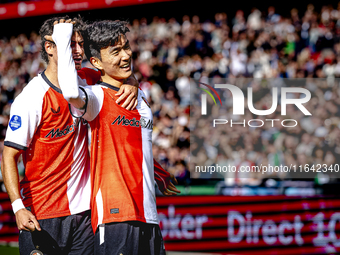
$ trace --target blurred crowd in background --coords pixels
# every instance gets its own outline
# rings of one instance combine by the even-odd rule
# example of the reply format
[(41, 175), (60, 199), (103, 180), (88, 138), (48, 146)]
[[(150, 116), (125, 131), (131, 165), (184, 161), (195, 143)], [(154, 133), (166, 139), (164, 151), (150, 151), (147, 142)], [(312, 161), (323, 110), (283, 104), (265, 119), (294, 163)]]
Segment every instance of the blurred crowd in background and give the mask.
[[(296, 113), (300, 119), (298, 128), (291, 133), (283, 129), (269, 129), (220, 131), (227, 133), (224, 148), (211, 152), (206, 145), (203, 152), (195, 151), (194, 159), (200, 155), (212, 164), (226, 160), (235, 164), (241, 161), (257, 164), (263, 163), (286, 164), (309, 162), (339, 163), (340, 147), (340, 110), (339, 85), (329, 80), (340, 77), (340, 6), (325, 6), (317, 10), (310, 4), (304, 9), (292, 9), (289, 16), (283, 16), (273, 7), (263, 10), (254, 9), (246, 16), (242, 10), (238, 10), (231, 18), (225, 13), (216, 13), (214, 19), (200, 20), (199, 16), (183, 16), (181, 20), (173, 18), (168, 20), (155, 16), (151, 21), (144, 18), (131, 21), (128, 37), (133, 53), (133, 69), (142, 89), (149, 98), (154, 115), (153, 150), (155, 159), (176, 176), (180, 184), (189, 185), (191, 181), (189, 169), (190, 147), (190, 132), (194, 124), (189, 122), (190, 110), (190, 88), (194, 87), (194, 79), (204, 81), (210, 78), (242, 78), (324, 78), (329, 81), (319, 84), (310, 83), (308, 88), (314, 95), (308, 106), (315, 114), (308, 119)], [(17, 37), (0, 39), (0, 137), (3, 142), (9, 118), (10, 107), (13, 100), (30, 80), (46, 67), (40, 57), (40, 37), (33, 31), (29, 36), (22, 34)], [(213, 148), (219, 140), (216, 136), (207, 142)], [(265, 106), (269, 102), (259, 98), (258, 107)], [(88, 62), (83, 66), (89, 66)]]

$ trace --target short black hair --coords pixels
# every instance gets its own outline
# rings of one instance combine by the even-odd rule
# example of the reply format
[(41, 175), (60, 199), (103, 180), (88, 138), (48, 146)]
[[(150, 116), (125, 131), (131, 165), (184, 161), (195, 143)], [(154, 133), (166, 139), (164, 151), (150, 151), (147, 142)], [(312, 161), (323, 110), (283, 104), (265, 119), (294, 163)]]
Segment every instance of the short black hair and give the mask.
[(125, 34), (130, 31), (127, 26), (128, 22), (116, 20), (117, 21), (106, 20), (101, 21), (96, 21), (92, 23), (87, 25), (84, 34), (84, 41), (85, 55), (89, 61), (91, 57), (96, 57), (101, 60), (100, 51), (102, 49), (104, 49), (110, 46), (114, 46), (118, 41), (120, 36)]
[[(59, 20), (62, 19), (67, 20), (71, 18), (67, 15), (64, 16), (56, 17), (54, 17), (49, 19), (44, 22), (39, 31), (39, 32), (41, 39), (41, 56), (44, 61), (48, 64), (49, 60), (48, 59), (48, 55), (45, 49), (45, 42), (47, 41), (44, 37), (47, 35), (51, 35), (53, 34), (53, 30), (54, 22)], [(77, 32), (81, 35), (83, 36), (83, 34), (85, 27), (85, 22), (83, 21), (81, 16), (79, 16), (72, 19), (75, 23), (73, 26), (73, 33)]]

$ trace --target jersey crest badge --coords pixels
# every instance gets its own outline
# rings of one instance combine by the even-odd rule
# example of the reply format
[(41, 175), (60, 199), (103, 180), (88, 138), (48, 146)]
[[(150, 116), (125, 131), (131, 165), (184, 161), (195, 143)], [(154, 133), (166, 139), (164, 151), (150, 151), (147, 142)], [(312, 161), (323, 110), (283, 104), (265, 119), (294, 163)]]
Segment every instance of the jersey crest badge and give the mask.
[(10, 127), (12, 131), (14, 131), (20, 128), (21, 126), (21, 117), (17, 115), (13, 115), (9, 123), (9, 127)]
[(150, 108), (150, 106), (146, 99), (143, 97), (142, 98), (148, 107)]

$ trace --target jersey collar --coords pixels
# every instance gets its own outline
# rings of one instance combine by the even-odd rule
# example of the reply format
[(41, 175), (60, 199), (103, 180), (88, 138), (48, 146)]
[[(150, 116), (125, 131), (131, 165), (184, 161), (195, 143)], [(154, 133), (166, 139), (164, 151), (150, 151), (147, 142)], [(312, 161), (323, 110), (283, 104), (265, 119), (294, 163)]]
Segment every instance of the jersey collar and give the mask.
[(104, 86), (105, 86), (116, 91), (119, 91), (119, 88), (117, 87), (104, 82), (100, 82), (97, 84)]
[(49, 86), (57, 92), (61, 94), (62, 94), (62, 93), (61, 89), (52, 84), (45, 74), (45, 69), (41, 74), (42, 77)]

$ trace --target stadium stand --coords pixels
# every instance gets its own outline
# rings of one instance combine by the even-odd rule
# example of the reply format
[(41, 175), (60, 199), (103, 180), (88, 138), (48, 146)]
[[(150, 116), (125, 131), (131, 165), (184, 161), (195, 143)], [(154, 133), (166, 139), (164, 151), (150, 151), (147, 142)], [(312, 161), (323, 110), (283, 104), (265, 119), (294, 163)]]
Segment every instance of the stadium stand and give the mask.
[[(340, 88), (337, 82), (340, 77), (340, 6), (325, 5), (320, 8), (310, 4), (287, 12), (275, 7), (253, 8), (249, 13), (240, 9), (233, 13), (217, 12), (209, 20), (200, 15), (184, 15), (179, 18), (165, 18), (152, 15), (152, 19), (140, 18), (131, 20), (129, 38), (133, 54), (133, 68), (143, 90), (149, 98), (154, 116), (153, 152), (155, 159), (176, 176), (184, 194), (205, 196), (158, 197), (157, 201), (160, 223), (167, 250), (176, 251), (219, 252), (237, 254), (339, 254), (339, 213), (340, 209), (338, 179), (315, 176), (309, 179), (292, 179), (285, 176), (269, 175), (248, 176), (237, 183), (228, 183), (234, 178), (218, 175), (207, 175), (205, 180), (190, 177), (202, 177), (190, 171), (190, 159), (203, 164), (214, 164), (224, 162), (233, 165), (266, 165), (315, 164), (340, 165)], [(242, 78), (260, 78), (277, 79), (314, 78), (325, 79), (324, 83), (309, 83), (308, 88), (313, 95), (308, 108), (315, 112), (313, 118), (305, 118), (297, 113), (296, 118), (300, 124), (294, 133), (280, 128), (275, 130), (265, 128), (249, 129), (220, 130), (212, 137), (203, 141), (204, 149), (190, 151), (192, 125), (196, 120), (190, 116), (190, 89), (193, 79), (205, 80), (215, 78), (227, 79)], [(31, 79), (46, 68), (40, 57), (40, 37), (34, 32), (0, 39), (0, 153), (8, 123), (10, 107), (14, 99)], [(18, 232), (7, 195), (0, 192), (0, 201), (2, 206), (0, 244), (17, 243)], [(265, 109), (268, 105), (268, 100), (258, 100), (257, 109)], [(19, 172), (23, 176), (24, 166), (19, 162)], [(90, 67), (89, 63), (84, 61), (84, 66)], [(215, 109), (209, 104), (209, 111)], [(217, 146), (219, 139), (224, 142)], [(0, 3), (15, 2), (7, 0)]]
[[(142, 88), (151, 101), (155, 119), (154, 136), (154, 156), (166, 169), (175, 174), (182, 185), (193, 185), (189, 171), (190, 142), (189, 103), (190, 95), (189, 90), (191, 78), (216, 77), (228, 78), (233, 77), (298, 78), (316, 77), (321, 78), (340, 77), (340, 8), (334, 9), (330, 6), (323, 6), (319, 14), (310, 3), (305, 10), (291, 9), (290, 16), (284, 17), (272, 7), (262, 12), (254, 8), (247, 17), (242, 10), (238, 10), (233, 18), (228, 18), (226, 13), (216, 13), (214, 20), (202, 20), (196, 15), (192, 16), (184, 15), (181, 20), (160, 18), (155, 16), (149, 24), (145, 18), (131, 20), (129, 38), (133, 52), (134, 70)], [(274, 136), (264, 129), (249, 134), (233, 132), (234, 138), (223, 150), (233, 149), (232, 143), (243, 144), (248, 142), (252, 145), (234, 150), (232, 155), (220, 155), (212, 159), (216, 162), (223, 156), (236, 160), (242, 157), (254, 164), (259, 164), (266, 160), (276, 160), (283, 164), (302, 161), (339, 162), (340, 149), (339, 130), (340, 105), (339, 94), (334, 88), (320, 87), (312, 87), (313, 94), (319, 95), (314, 106), (323, 117), (316, 121), (322, 121), (332, 114), (333, 118), (327, 129), (319, 128), (320, 124), (312, 121), (304, 124), (298, 134), (290, 134), (279, 130)], [(0, 139), (3, 140), (8, 122), (10, 106), (16, 96), (33, 76), (45, 69), (40, 56), (40, 37), (33, 31), (29, 36), (22, 34), (16, 37), (0, 39), (0, 78), (1, 89), (0, 112)], [(84, 62), (84, 66), (90, 66), (88, 62)], [(267, 141), (269, 146), (262, 146)], [(254, 159), (254, 152), (259, 155)], [(326, 144), (329, 139), (332, 143)]]

